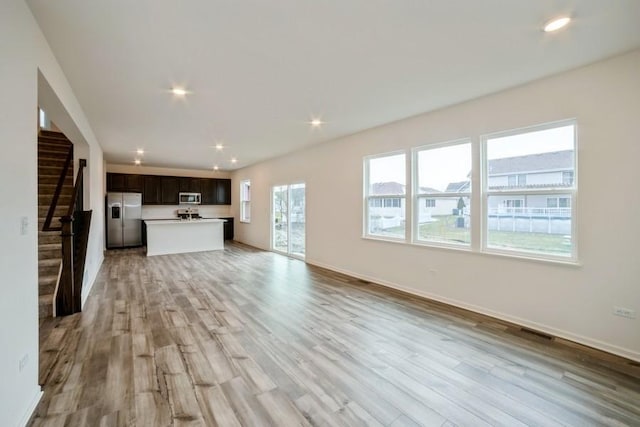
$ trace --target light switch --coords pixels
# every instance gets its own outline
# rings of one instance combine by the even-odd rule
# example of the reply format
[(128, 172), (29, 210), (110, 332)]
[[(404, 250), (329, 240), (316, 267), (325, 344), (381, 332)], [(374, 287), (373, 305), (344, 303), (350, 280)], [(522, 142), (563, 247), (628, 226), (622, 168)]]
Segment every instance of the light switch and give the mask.
[(22, 217), (21, 218), (21, 224), (20, 229), (21, 235), (26, 235), (28, 231), (28, 227), (29, 223), (28, 217), (24, 216)]

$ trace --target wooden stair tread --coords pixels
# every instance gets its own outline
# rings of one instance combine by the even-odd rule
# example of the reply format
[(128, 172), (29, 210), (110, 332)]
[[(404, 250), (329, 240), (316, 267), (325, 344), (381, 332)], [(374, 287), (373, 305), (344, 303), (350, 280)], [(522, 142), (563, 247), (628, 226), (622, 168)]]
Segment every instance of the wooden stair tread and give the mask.
[(43, 249), (43, 250), (60, 248), (61, 247), (61, 243), (47, 243), (45, 244), (40, 244), (38, 245), (39, 249)]
[(45, 275), (39, 276), (39, 285), (42, 286), (56, 283), (58, 278), (58, 277), (57, 273), (56, 275)]

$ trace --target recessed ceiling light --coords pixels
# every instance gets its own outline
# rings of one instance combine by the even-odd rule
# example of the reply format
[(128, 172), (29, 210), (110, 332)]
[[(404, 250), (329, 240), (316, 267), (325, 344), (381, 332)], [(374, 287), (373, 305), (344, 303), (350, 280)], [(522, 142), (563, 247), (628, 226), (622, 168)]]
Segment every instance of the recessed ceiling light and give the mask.
[(139, 165), (141, 164), (141, 160), (139, 159), (135, 159), (134, 161), (135, 165)]
[(556, 31), (564, 27), (570, 22), (571, 18), (567, 17), (560, 17), (562, 18), (557, 18), (550, 21), (545, 25), (544, 30), (546, 32), (551, 32)]
[(231, 163), (235, 164), (236, 162), (237, 164), (237, 160), (234, 156), (234, 158), (231, 158)]
[(214, 165), (213, 168), (214, 171), (218, 171), (219, 169), (218, 165)]
[(186, 89), (179, 87), (173, 87), (171, 90), (171, 91), (174, 95), (182, 97), (186, 95), (188, 93)]
[(137, 149), (136, 153), (139, 155), (143, 155), (144, 154), (144, 150), (142, 149)]
[(321, 127), (324, 123), (321, 119), (317, 118), (313, 118), (309, 123), (312, 127), (317, 128)]
[(222, 143), (218, 143), (215, 145), (215, 149), (218, 151), (224, 150), (223, 149), (224, 147)]

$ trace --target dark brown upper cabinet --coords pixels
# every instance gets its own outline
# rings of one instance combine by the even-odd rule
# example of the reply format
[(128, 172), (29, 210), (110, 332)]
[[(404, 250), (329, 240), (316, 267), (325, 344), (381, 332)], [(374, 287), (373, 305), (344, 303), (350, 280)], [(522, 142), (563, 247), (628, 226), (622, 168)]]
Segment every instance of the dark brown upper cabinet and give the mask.
[(148, 175), (143, 177), (143, 197), (142, 195), (143, 202), (141, 203), (148, 205), (154, 205), (161, 204), (161, 177), (159, 176)]
[(130, 192), (142, 192), (143, 205), (177, 205), (179, 192), (185, 192), (202, 193), (202, 205), (231, 205), (231, 179), (184, 177), (107, 173), (107, 191)]
[(180, 177), (178, 178), (179, 184), (179, 191), (182, 192), (190, 192), (191, 178), (187, 177)]
[(190, 183), (189, 192), (196, 193), (201, 193), (202, 191), (202, 182), (206, 180), (205, 179), (199, 178), (190, 178)]
[(178, 205), (179, 181), (178, 177), (161, 176), (161, 204)]
[(107, 173), (107, 191), (122, 192), (141, 192), (143, 189), (143, 180), (141, 175), (135, 174)]
[(202, 182), (206, 180), (201, 178), (185, 177), (179, 177), (179, 192), (202, 193)]
[(217, 204), (217, 192), (216, 181), (213, 179), (202, 179), (201, 186), (201, 191), (202, 199), (201, 203), (204, 205), (212, 205)]
[(115, 191), (119, 192), (121, 191), (125, 191), (125, 174), (109, 173), (107, 175), (107, 191)]
[(216, 193), (217, 195), (215, 204), (224, 205), (231, 205), (231, 179), (217, 179), (216, 188)]
[(143, 189), (143, 176), (135, 174), (126, 174), (125, 177), (125, 183), (126, 191), (131, 192), (141, 192)]

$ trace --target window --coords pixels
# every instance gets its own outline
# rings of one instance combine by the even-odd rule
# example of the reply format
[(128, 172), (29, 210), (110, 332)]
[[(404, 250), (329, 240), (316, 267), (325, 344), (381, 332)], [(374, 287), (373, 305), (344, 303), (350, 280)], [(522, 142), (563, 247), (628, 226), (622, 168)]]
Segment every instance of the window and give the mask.
[(406, 157), (404, 153), (396, 153), (387, 155), (367, 157), (364, 162), (365, 198), (365, 235), (397, 239), (405, 239), (406, 223), (405, 225), (406, 215), (405, 197), (406, 191)]
[[(576, 199), (578, 188), (576, 157), (576, 123), (573, 119), (560, 122), (491, 134), (474, 141), (467, 139), (413, 148), (408, 160), (405, 151), (364, 158), (364, 209), (363, 228), (365, 237), (390, 239), (417, 244), (460, 248), (483, 252), (566, 262), (577, 261), (576, 235)], [(411, 173), (406, 172), (410, 162)]]
[(419, 242), (427, 242), (439, 244), (470, 245), (471, 182), (472, 158), (471, 143), (466, 140), (438, 146), (419, 148), (414, 151), (414, 159), (417, 179), (414, 185), (415, 205), (414, 241)]
[(249, 223), (251, 218), (251, 201), (250, 180), (244, 180), (240, 182), (240, 221), (243, 222)]
[[(575, 123), (566, 123), (532, 128), (522, 131), (501, 133), (484, 138), (483, 147), (484, 175), (482, 180), (485, 184), (483, 198), (486, 208), (484, 222), (484, 237), (483, 248), (491, 251), (529, 253), (552, 257), (575, 257), (572, 200), (576, 194), (575, 169)], [(498, 177), (507, 175), (509, 179), (500, 181)]]
[(548, 197), (547, 200), (547, 208), (570, 208), (571, 206), (571, 199), (567, 197)]
[(401, 199), (397, 198), (386, 198), (384, 199), (383, 200), (383, 206), (386, 207), (391, 207), (400, 208), (401, 206)]
[(43, 109), (39, 108), (39, 112), (38, 110), (39, 116), (38, 120), (39, 122), (39, 127), (46, 130), (50, 128), (49, 123), (47, 115)]

